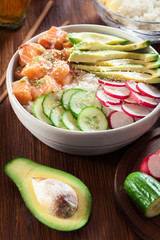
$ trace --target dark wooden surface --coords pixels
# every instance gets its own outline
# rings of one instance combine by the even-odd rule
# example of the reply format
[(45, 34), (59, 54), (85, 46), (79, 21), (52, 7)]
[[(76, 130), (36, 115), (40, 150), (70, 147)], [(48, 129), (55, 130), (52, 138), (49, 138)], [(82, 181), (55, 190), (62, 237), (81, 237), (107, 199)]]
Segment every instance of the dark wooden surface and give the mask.
[[(46, 240), (50, 239), (59, 240), (63, 239), (70, 240), (74, 239), (91, 240), (142, 240), (132, 229), (125, 218), (121, 214), (116, 202), (114, 191), (114, 178), (116, 169), (119, 161), (127, 149), (127, 147), (112, 153), (100, 156), (90, 157), (83, 157), (66, 154), (55, 150), (45, 145), (35, 138), (18, 120), (13, 111), (7, 98), (0, 106), (0, 198), (0, 240)], [(39, 222), (29, 211), (26, 207), (15, 185), (5, 174), (3, 169), (5, 164), (14, 156), (21, 156), (29, 158), (39, 163), (69, 172), (82, 180), (89, 188), (93, 198), (93, 212), (89, 223), (82, 229), (72, 232), (59, 232), (49, 228)], [(100, 19), (93, 6), (91, 0), (54, 0), (54, 5), (49, 13), (39, 28), (36, 34), (48, 29), (53, 25), (60, 26), (65, 20), (69, 20), (70, 24), (84, 23), (99, 24), (104, 24)], [(15, 31), (11, 31), (0, 29), (0, 75), (2, 75), (6, 68), (11, 57), (27, 34), (43, 9), (47, 1), (32, 0), (30, 5), (25, 23), (21, 28)], [(155, 128), (159, 126), (160, 120), (152, 127)], [(0, 90), (2, 92), (5, 88), (5, 83)], [(160, 51), (159, 45), (153, 46)]]

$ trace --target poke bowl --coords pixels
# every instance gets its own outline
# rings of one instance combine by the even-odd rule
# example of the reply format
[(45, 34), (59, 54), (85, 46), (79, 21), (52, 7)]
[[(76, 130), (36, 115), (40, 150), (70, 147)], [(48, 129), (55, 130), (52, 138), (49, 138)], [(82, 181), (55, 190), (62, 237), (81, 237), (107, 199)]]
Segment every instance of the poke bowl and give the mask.
[[(18, 50), (13, 56), (8, 66), (6, 78), (7, 87), (10, 103), (16, 115), (22, 124), (37, 138), (45, 144), (49, 146), (54, 149), (67, 153), (79, 155), (99, 155), (108, 153), (119, 149), (129, 144), (134, 141), (141, 136), (150, 129), (159, 117), (160, 113), (160, 107), (159, 103), (144, 117), (139, 119), (130, 124), (111, 129), (109, 126), (106, 130), (101, 129), (97, 131), (93, 129), (93, 131), (81, 131), (80, 129), (70, 130), (66, 128), (57, 127), (42, 121), (29, 112), (26, 107), (21, 104), (13, 92), (12, 84), (15, 79), (15, 68), (19, 65), (18, 60), (19, 62)], [(99, 34), (105, 34), (115, 36), (121, 38), (126, 39), (132, 43), (136, 43), (142, 41), (138, 38), (121, 30), (110, 27), (96, 25), (86, 24), (80, 25), (74, 25), (64, 26), (60, 28), (60, 29), (69, 33), (76, 33), (87, 32)], [(28, 43), (36, 43), (38, 40), (44, 33), (41, 33), (27, 42)], [(157, 55), (156, 51), (152, 47), (148, 47), (146, 51), (148, 53), (154, 53)], [(93, 87), (89, 86), (89, 91)], [(82, 91), (86, 91), (86, 89), (81, 89)], [(83, 72), (83, 70), (78, 70)], [(21, 80), (22, 82), (25, 80)]]

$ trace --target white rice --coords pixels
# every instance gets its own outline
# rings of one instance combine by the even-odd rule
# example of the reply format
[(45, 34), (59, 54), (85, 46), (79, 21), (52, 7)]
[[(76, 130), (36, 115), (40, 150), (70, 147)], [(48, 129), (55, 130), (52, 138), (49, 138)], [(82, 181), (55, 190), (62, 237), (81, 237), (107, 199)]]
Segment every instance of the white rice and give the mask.
[(115, 7), (116, 5), (116, 4), (120, 6), (115, 11), (119, 14), (133, 19), (145, 21), (154, 21), (152, 22), (159, 21), (160, 23), (160, 1), (158, 0), (140, 0), (136, 1), (130, 0), (111, 0), (111, 2), (116, 2)]
[[(105, 0), (101, 0), (108, 8), (117, 13), (123, 16), (136, 20), (150, 22), (160, 22), (160, 1), (158, 0), (140, 0), (136, 1), (130, 0), (111, 0), (107, 1)], [(133, 23), (129, 23), (131, 24), (130, 26), (134, 28), (142, 28), (147, 30), (158, 31), (160, 26), (154, 25), (142, 24), (142, 26), (139, 24)], [(128, 25), (128, 21), (124, 19), (121, 19), (122, 23)], [(113, 16), (116, 20), (116, 17), (112, 15), (112, 18)], [(117, 16), (117, 20), (119, 19)]]
[(98, 79), (98, 77), (96, 75), (89, 73), (84, 72), (86, 71), (76, 70), (76, 73), (74, 78), (72, 84), (63, 86), (63, 91), (64, 91), (71, 88), (79, 88), (85, 90), (90, 91), (95, 93), (99, 86)]

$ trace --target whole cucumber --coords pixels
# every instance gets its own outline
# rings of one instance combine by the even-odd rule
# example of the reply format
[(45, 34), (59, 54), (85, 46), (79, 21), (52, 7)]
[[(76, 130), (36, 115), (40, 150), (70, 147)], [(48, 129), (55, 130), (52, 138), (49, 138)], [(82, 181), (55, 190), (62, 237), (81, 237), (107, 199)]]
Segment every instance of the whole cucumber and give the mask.
[(130, 174), (129, 174), (126, 179), (124, 183), (124, 187), (127, 193), (130, 197), (131, 199), (143, 213), (146, 217), (152, 217), (156, 216), (160, 214), (160, 184), (157, 180), (150, 176), (144, 173), (140, 172), (134, 172)]

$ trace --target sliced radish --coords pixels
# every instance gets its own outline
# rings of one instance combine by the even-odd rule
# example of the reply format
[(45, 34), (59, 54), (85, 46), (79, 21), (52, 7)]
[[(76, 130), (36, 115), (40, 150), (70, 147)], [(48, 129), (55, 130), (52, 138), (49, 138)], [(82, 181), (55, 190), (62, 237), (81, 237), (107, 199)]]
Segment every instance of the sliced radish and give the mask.
[(125, 86), (134, 92), (139, 93), (141, 92), (137, 89), (137, 83), (133, 80), (129, 80), (131, 81), (126, 81), (125, 84)]
[(137, 84), (137, 89), (143, 94), (149, 97), (154, 98), (160, 98), (160, 91), (155, 87), (151, 85), (144, 83), (140, 82), (138, 83)]
[(102, 79), (98, 79), (99, 83), (110, 86), (120, 87), (124, 87), (125, 86), (125, 82), (122, 82), (118, 81), (120, 82), (116, 81), (109, 81)]
[(123, 103), (122, 106), (122, 110), (127, 114), (130, 116), (138, 118), (142, 118), (146, 116), (150, 113), (150, 110), (148, 108), (141, 106), (137, 104), (131, 104)]
[(155, 154), (151, 154), (144, 158), (141, 163), (140, 167), (140, 171), (152, 176), (153, 177), (159, 181), (160, 181), (160, 154), (158, 153), (153, 153)]
[(104, 92), (110, 96), (113, 97), (120, 99), (124, 99), (129, 97), (130, 91), (127, 87), (118, 87), (106, 86), (106, 84), (103, 88)]
[(125, 104), (126, 103), (131, 104), (135, 104), (136, 102), (132, 99), (134, 98), (129, 97), (123, 100)]
[(158, 100), (156, 99), (145, 96), (143, 96), (132, 91), (130, 93), (130, 97), (137, 103), (143, 106), (151, 108), (155, 108), (158, 104)]
[(108, 117), (110, 128), (112, 128), (112, 129), (121, 127), (125, 126), (134, 122), (134, 118), (128, 115), (123, 112), (114, 111), (110, 113)]
[(112, 105), (108, 103), (106, 103), (105, 106), (107, 107), (112, 111), (116, 111), (123, 112), (122, 107), (122, 105), (121, 104), (117, 105)]
[(101, 101), (103, 105), (106, 105), (107, 103), (113, 105), (117, 105), (121, 104), (121, 100), (116, 98), (114, 98), (106, 94), (103, 90), (100, 90), (96, 92), (96, 97)]

